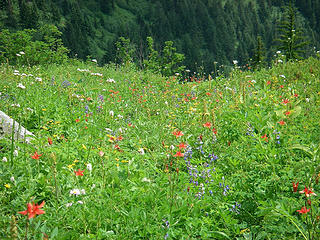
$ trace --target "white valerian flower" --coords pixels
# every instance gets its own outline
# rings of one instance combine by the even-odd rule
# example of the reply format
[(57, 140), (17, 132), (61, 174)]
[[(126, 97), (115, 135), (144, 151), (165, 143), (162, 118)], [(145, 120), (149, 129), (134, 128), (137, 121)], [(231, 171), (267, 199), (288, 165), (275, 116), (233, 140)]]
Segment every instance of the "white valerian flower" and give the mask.
[(36, 77), (35, 80), (39, 82), (42, 82), (42, 78), (38, 77)]
[(21, 83), (19, 83), (17, 87), (22, 89), (26, 89), (26, 87)]
[(277, 60), (278, 63), (282, 63), (283, 61), (280, 59)]
[(238, 61), (237, 60), (233, 60), (233, 64), (236, 65), (238, 64)]
[(67, 203), (66, 206), (67, 207), (71, 207), (73, 205), (72, 201), (71, 203)]
[(20, 51), (19, 54), (23, 55), (26, 54), (22, 51)]
[(92, 184), (91, 189), (93, 189), (97, 186), (95, 184)]
[(15, 182), (15, 179), (13, 175), (10, 179), (11, 182)]
[(21, 57), (21, 55), (17, 53), (16, 56)]
[(88, 171), (92, 171), (92, 164), (90, 163), (89, 162), (86, 166), (86, 167)]
[(92, 59), (92, 63), (93, 62), (97, 63), (97, 60), (96, 59)]
[(22, 72), (21, 76), (27, 76), (27, 74), (23, 73)]
[(18, 155), (18, 150), (14, 150), (13, 154), (16, 158)]
[(8, 159), (5, 157), (3, 157), (2, 162), (8, 162)]
[(137, 151), (142, 155), (146, 154), (145, 153), (144, 149), (142, 148), (141, 148)]
[(172, 150), (175, 148), (174, 145), (171, 145), (170, 148)]
[(81, 189), (81, 191), (80, 191), (82, 195), (85, 195), (86, 194), (85, 189)]
[(310, 99), (308, 98), (306, 98), (306, 102), (310, 102)]
[(78, 189), (74, 189), (70, 190), (70, 195), (74, 195), (77, 196), (81, 194), (80, 190)]
[(79, 201), (81, 200), (77, 201), (77, 203), (82, 204), (83, 204), (83, 201)]
[(109, 113), (109, 115), (113, 117), (114, 116), (114, 112), (111, 110)]
[(145, 177), (140, 181), (145, 182), (149, 182), (150, 184), (151, 180)]
[(103, 76), (103, 74), (99, 73), (91, 73), (91, 75), (96, 76)]
[(25, 109), (29, 111), (32, 112), (35, 111), (33, 109), (28, 107), (28, 108)]
[(121, 119), (123, 119), (123, 116), (119, 114), (118, 113), (118, 118)]
[(115, 80), (111, 78), (110, 78), (106, 80), (107, 82), (111, 83), (115, 83)]
[(20, 105), (21, 104), (11, 104), (11, 107), (18, 107), (19, 109)]
[(279, 75), (279, 77), (286, 78), (286, 76), (284, 75)]

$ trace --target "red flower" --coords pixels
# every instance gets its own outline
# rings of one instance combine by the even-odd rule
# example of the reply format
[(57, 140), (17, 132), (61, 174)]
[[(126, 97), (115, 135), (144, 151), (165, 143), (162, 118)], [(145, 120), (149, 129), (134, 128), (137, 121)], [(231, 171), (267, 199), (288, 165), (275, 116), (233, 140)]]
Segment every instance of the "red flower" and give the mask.
[(181, 143), (178, 145), (179, 149), (184, 149), (188, 146), (186, 144), (182, 143)]
[(270, 85), (271, 83), (271, 81), (267, 81), (267, 85)]
[(303, 194), (304, 193), (306, 197), (310, 197), (308, 196), (312, 195), (316, 196), (316, 194), (312, 191), (311, 187), (309, 190), (306, 186), (304, 189), (305, 190), (303, 190), (298, 193), (302, 193)]
[(78, 171), (74, 171), (74, 172), (76, 175), (77, 176), (83, 176), (84, 174), (83, 173), (85, 170), (78, 169)]
[(280, 84), (280, 88), (283, 88), (285, 86), (281, 85)]
[(308, 210), (305, 206), (300, 209), (302, 210), (297, 210), (297, 212), (299, 212), (301, 214), (305, 214), (311, 210), (309, 208)]
[(181, 132), (183, 131), (177, 131), (177, 130), (173, 132), (173, 136), (174, 134), (177, 138), (182, 136), (185, 135)]
[(207, 122), (203, 124), (204, 127), (211, 128), (212, 124), (209, 122)]
[(298, 97), (298, 94), (294, 94), (294, 97)]
[(278, 122), (279, 124), (283, 126), (284, 124), (285, 126), (285, 122), (282, 120)]
[(289, 103), (289, 100), (287, 99), (283, 99), (282, 103), (285, 104)]
[(268, 138), (266, 134), (260, 137), (265, 140), (267, 142), (268, 142)]
[(299, 182), (296, 183), (292, 182), (293, 188), (293, 192), (297, 192), (298, 187), (299, 183)]
[(183, 157), (185, 155), (179, 151), (173, 156), (176, 157)]
[(37, 160), (41, 158), (39, 157), (43, 155), (42, 154), (38, 155), (36, 151), (33, 156), (31, 156), (32, 159), (36, 159)]
[(28, 203), (27, 206), (27, 210), (19, 212), (18, 213), (23, 215), (27, 215), (28, 213), (28, 219), (33, 218), (37, 215), (40, 215), (45, 213), (44, 211), (39, 208), (42, 208), (44, 206), (45, 202), (44, 200), (40, 205), (33, 203), (34, 204)]
[(212, 130), (214, 134), (217, 134), (217, 131), (214, 127)]
[(206, 94), (207, 96), (211, 96), (211, 93), (207, 92)]
[(53, 142), (51, 138), (48, 138), (48, 144), (51, 145), (53, 144)]
[(80, 123), (80, 119), (79, 119), (74, 120), (78, 123), (79, 121)]
[(291, 114), (291, 113), (292, 112), (288, 111), (286, 112), (285, 113), (286, 117), (287, 116)]

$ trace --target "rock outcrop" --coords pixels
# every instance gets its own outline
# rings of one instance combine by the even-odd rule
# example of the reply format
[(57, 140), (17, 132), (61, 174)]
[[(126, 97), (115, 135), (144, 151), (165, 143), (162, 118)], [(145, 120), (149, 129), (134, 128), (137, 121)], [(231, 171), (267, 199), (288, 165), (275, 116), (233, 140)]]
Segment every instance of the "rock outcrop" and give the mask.
[(0, 138), (7, 136), (11, 137), (12, 135), (12, 130), (14, 125), (14, 137), (15, 141), (24, 141), (24, 140), (28, 143), (35, 137), (33, 133), (32, 133), (26, 129), (20, 124), (16, 121), (15, 121), (6, 114), (4, 112), (0, 111)]

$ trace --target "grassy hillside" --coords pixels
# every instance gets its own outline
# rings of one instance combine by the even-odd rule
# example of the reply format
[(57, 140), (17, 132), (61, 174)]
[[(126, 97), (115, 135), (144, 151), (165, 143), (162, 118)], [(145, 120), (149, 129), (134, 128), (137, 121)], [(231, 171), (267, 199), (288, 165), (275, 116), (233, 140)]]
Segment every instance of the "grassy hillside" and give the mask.
[(271, 69), (254, 72), (242, 72), (235, 68), (229, 78), (220, 77), (206, 81), (194, 77), (193, 82), (179, 83), (173, 78), (168, 79), (146, 72), (137, 71), (131, 66), (121, 68), (111, 65), (101, 68), (93, 62), (80, 62), (72, 60), (65, 64), (29, 67), (14, 67), (2, 65), (0, 71), (0, 109), (19, 121), (37, 136), (31, 145), (11, 140), (9, 135), (0, 140), (0, 239), (35, 238), (68, 239), (318, 239), (320, 235), (318, 220), (320, 215), (319, 200), (312, 192), (319, 195), (320, 103), (320, 59), (310, 58), (305, 61), (275, 64)]

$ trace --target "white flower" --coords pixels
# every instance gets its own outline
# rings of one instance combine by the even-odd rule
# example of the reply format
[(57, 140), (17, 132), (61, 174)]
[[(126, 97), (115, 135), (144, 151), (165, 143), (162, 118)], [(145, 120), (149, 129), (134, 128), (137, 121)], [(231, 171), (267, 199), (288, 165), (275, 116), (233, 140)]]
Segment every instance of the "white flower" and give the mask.
[(18, 155), (18, 150), (14, 150), (13, 154), (16, 158)]
[(122, 128), (120, 128), (117, 130), (121, 133), (123, 133), (123, 132)]
[(81, 194), (84, 195), (86, 194), (85, 189), (81, 189)]
[(111, 78), (110, 78), (106, 80), (107, 82), (111, 83), (115, 83), (115, 80)]
[(21, 55), (17, 53), (16, 56), (21, 57)]
[(12, 107), (20, 107), (20, 104), (11, 104)]
[(310, 99), (308, 98), (306, 98), (306, 102), (310, 102)]
[(279, 77), (286, 78), (286, 76), (284, 75), (279, 75)]
[(3, 157), (2, 161), (4, 162), (8, 162), (8, 159), (5, 157)]
[(68, 203), (67, 202), (66, 207), (70, 207), (74, 204), (72, 203)]
[(118, 117), (119, 119), (123, 119), (123, 116), (119, 114)]
[(109, 115), (113, 117), (114, 116), (114, 112), (111, 110), (109, 113)]
[(277, 62), (281, 63), (284, 62), (280, 59), (278, 59)]
[(233, 64), (236, 65), (238, 64), (238, 61), (237, 60), (233, 60)]
[(20, 51), (19, 54), (23, 55), (26, 54), (22, 51)]
[(15, 179), (13, 175), (10, 179), (11, 182), (15, 182)]
[(95, 184), (92, 184), (91, 189), (93, 189), (97, 186)]
[(27, 74), (23, 73), (22, 72), (21, 76), (27, 76)]
[(25, 109), (29, 111), (32, 112), (33, 112), (33, 109), (32, 109), (28, 107), (28, 108)]
[(142, 148), (141, 148), (137, 151), (142, 155), (146, 154), (145, 153), (144, 149)]
[(23, 89), (27, 88), (21, 83), (19, 83), (17, 87)]
[(280, 51), (275, 52), (278, 54), (279, 54), (282, 52)]
[(81, 194), (80, 190), (78, 189), (74, 189), (70, 190), (70, 195), (76, 195), (77, 196)]
[(77, 201), (77, 203), (82, 204), (83, 204), (83, 201)]
[(97, 63), (97, 60), (96, 59), (92, 59), (92, 63), (93, 62)]
[(38, 77), (36, 77), (35, 80), (39, 82), (42, 82), (42, 78)]
[(170, 148), (172, 150), (175, 148), (174, 145), (171, 145)]
[(92, 171), (92, 164), (90, 163), (89, 162), (86, 166), (86, 167), (88, 171)]
[(106, 128), (104, 129), (108, 132), (112, 132), (112, 129), (108, 128)]
[(145, 177), (140, 181), (145, 182), (149, 182), (150, 184), (151, 180)]
[(91, 75), (96, 76), (103, 76), (103, 74), (99, 73), (91, 73)]

